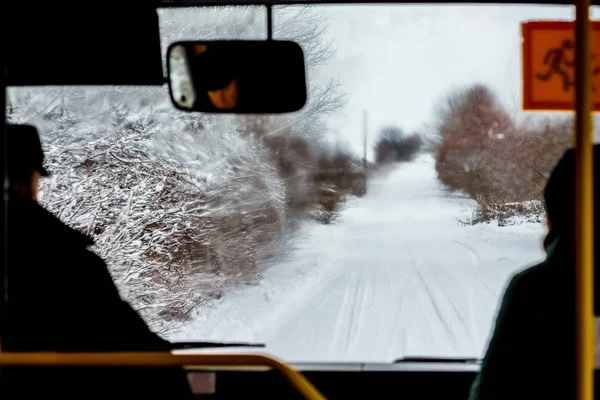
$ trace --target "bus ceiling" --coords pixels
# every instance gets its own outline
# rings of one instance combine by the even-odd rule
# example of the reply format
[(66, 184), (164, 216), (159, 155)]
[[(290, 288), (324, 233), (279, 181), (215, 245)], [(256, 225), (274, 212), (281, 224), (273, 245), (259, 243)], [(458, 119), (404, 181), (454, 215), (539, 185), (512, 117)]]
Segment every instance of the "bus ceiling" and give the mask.
[(86, 2), (85, 5), (51, 1), (37, 3), (13, 1), (4, 6), (5, 32), (10, 33), (5, 43), (5, 77), (7, 86), (70, 85), (162, 85), (166, 82), (163, 73), (158, 15), (156, 11), (158, 1)]
[[(76, 6), (67, 2), (44, 2), (33, 4), (29, 2), (9, 2), (5, 7), (5, 32), (11, 33), (5, 47), (5, 86), (80, 85), (163, 85), (166, 81), (163, 68), (157, 8), (199, 6), (313, 4), (360, 3), (359, 1), (330, 1), (264, 0), (259, 1), (179, 0), (150, 0), (142, 2), (131, 1), (99, 1), (86, 3), (86, 7)], [(495, 2), (466, 0), (456, 4), (537, 4), (548, 4), (548, 0), (544, 1), (531, 0), (527, 1), (509, 0)], [(394, 3), (417, 4), (413, 1), (382, 1), (377, 3)], [(428, 4), (455, 3), (432, 0), (417, 3)], [(555, 0), (551, 4), (572, 4), (572, 2)], [(600, 0), (594, 0), (592, 4), (600, 4)]]
[[(299, 0), (258, 0), (254, 1), (238, 0), (164, 0), (160, 2), (160, 7), (179, 7), (202, 6), (222, 6), (237, 5), (241, 6), (248, 5), (292, 5), (297, 4), (306, 5), (349, 4), (404, 4), (408, 5), (449, 4), (473, 4), (480, 5), (519, 4), (528, 5), (526, 4), (565, 5), (574, 5), (574, 1), (562, 0), (505, 0), (501, 1), (479, 0), (450, 1), (436, 0), (424, 0), (420, 1), (408, 0), (379, 0), (375, 1), (355, 0), (309, 0), (305, 1)], [(600, 0), (592, 0), (591, 5), (600, 5)]]

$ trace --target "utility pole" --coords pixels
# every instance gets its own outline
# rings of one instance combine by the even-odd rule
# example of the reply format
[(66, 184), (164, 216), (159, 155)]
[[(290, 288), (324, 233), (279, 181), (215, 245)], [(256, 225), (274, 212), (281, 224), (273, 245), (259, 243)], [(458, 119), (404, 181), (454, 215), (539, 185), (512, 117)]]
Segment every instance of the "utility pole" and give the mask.
[(364, 110), (364, 116), (363, 141), (363, 146), (364, 150), (363, 159), (363, 167), (366, 174), (367, 160), (367, 112), (368, 111)]
[(368, 130), (367, 121), (367, 111), (365, 108), (363, 118), (364, 122), (363, 131), (363, 163), (364, 185), (364, 192), (366, 195), (367, 189), (367, 134)]

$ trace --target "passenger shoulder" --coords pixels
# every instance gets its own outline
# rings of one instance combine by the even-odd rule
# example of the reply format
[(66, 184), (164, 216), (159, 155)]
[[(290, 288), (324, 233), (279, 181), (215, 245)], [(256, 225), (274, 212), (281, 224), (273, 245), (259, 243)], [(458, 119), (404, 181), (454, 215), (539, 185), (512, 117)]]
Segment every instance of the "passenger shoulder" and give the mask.
[(548, 269), (544, 262), (532, 266), (524, 269), (516, 273), (510, 278), (508, 286), (512, 291), (517, 290), (535, 285), (545, 279), (548, 273)]

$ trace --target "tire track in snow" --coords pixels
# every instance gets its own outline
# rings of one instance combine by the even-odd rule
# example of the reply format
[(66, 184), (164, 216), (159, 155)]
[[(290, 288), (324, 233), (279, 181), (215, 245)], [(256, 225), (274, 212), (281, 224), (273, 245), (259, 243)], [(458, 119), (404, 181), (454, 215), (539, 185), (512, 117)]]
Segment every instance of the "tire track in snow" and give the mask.
[[(400, 355), (393, 353), (393, 344), (399, 341), (401, 344), (400, 348), (406, 348), (407, 332), (406, 322), (403, 318), (403, 309), (405, 305), (405, 296), (401, 294), (399, 301), (397, 311), (394, 316), (393, 328), (393, 335), (390, 335), (388, 342), (389, 343), (387, 356), (391, 359), (397, 358)], [(404, 274), (404, 279), (397, 290), (400, 294), (404, 293), (410, 283), (414, 281), (416, 268), (416, 260), (406, 244), (402, 244), (402, 248), (410, 261), (409, 267)], [(392, 283), (394, 281), (393, 276), (401, 266), (389, 264), (387, 264), (387, 280), (390, 291), (394, 290)]]
[(349, 342), (351, 339), (351, 335), (353, 327), (356, 323), (356, 306), (358, 294), (360, 287), (360, 271), (353, 271), (351, 284), (345, 289), (345, 298), (340, 314), (342, 320), (347, 327), (346, 332), (341, 329), (335, 331), (344, 339), (340, 341), (343, 345), (344, 353), (347, 353), (349, 346)]
[[(401, 296), (397, 311), (395, 314), (393, 326), (393, 335), (390, 335), (388, 349), (389, 349), (387, 354), (390, 359), (396, 358), (400, 355), (392, 353), (394, 348), (393, 344), (397, 342), (401, 342), (401, 345), (397, 347), (406, 348), (407, 331), (406, 326), (406, 321), (401, 318), (404, 316), (403, 309), (405, 305), (405, 296)], [(399, 293), (403, 293), (411, 282), (414, 280), (414, 269), (406, 273), (406, 277), (398, 289)], [(392, 281), (390, 278), (390, 285)]]
[[(344, 330), (344, 326), (349, 317), (352, 321), (352, 316), (347, 312), (350, 308), (348, 305), (352, 296), (352, 291), (351, 289), (356, 278), (356, 271), (352, 271), (351, 275), (347, 278), (348, 280), (347, 284), (342, 286), (343, 296), (339, 310), (337, 310), (337, 315), (333, 334), (332, 343), (335, 348), (339, 347), (344, 354), (347, 350), (347, 334)], [(335, 282), (334, 287), (328, 289), (328, 293), (332, 293), (341, 287), (345, 276), (339, 281)]]
[[(446, 302), (450, 305), (453, 314), (458, 321), (465, 335), (469, 338), (469, 342), (473, 342), (475, 340), (470, 328), (470, 325), (463, 315), (465, 311), (471, 312), (472, 308), (468, 306), (466, 310), (460, 308), (457, 304), (455, 297), (458, 295), (468, 295), (470, 291), (468, 287), (465, 287), (464, 282), (465, 274), (457, 273), (452, 274), (440, 267), (433, 275), (431, 281), (436, 283), (436, 284), (439, 289), (438, 293), (443, 293)], [(449, 282), (454, 282), (456, 287), (461, 287), (463, 290), (450, 292), (446, 289)], [(440, 281), (440, 275), (442, 274), (446, 276), (443, 285)], [(460, 275), (458, 279), (456, 275)]]
[[(450, 326), (447, 320), (434, 299), (434, 295), (429, 285), (426, 281), (421, 270), (417, 270), (417, 274), (419, 282), (425, 290), (428, 300), (434, 311), (439, 321), (443, 327), (446, 333), (452, 340), (455, 347), (457, 343), (457, 338)], [(430, 327), (434, 332), (438, 330), (433, 330), (433, 325), (430, 321)], [(429, 314), (424, 313), (428, 318)]]
[(461, 241), (455, 240), (453, 240), (453, 242), (463, 247), (468, 251), (471, 256), (472, 266), (475, 268), (479, 268), (481, 263), (481, 258), (478, 252), (476, 251), (470, 246)]
[(349, 325), (346, 341), (346, 353), (353, 348), (356, 342), (359, 329), (363, 319), (364, 311), (366, 307), (365, 297), (366, 288), (363, 284), (363, 272), (359, 270), (358, 275), (359, 275), (355, 294), (354, 294), (351, 313), (350, 326)]

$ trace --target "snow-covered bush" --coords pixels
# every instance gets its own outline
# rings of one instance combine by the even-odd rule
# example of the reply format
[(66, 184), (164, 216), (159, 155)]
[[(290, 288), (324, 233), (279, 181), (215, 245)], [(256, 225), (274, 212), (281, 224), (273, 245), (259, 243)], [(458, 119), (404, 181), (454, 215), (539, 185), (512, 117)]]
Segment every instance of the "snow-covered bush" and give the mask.
[[(436, 170), (440, 181), (452, 190), (462, 191), (478, 202), (480, 209), (476, 220), (488, 220), (496, 218), (505, 218), (511, 213), (529, 212), (531, 207), (502, 206), (517, 202), (542, 201), (545, 182), (553, 167), (572, 141), (572, 129), (568, 119), (530, 119), (518, 125), (498, 102), (492, 92), (485, 86), (475, 85), (449, 98), (445, 106), (441, 111), (438, 132), (440, 139), (436, 157)], [(534, 212), (540, 212), (539, 207), (533, 207)]]

